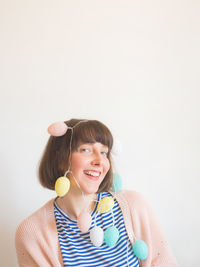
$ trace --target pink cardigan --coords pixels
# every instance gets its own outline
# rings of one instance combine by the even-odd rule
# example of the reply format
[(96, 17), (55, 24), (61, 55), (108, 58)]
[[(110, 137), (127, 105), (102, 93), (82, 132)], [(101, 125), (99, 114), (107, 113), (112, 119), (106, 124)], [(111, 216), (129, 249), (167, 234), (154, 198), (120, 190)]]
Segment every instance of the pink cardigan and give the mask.
[[(53, 266), (58, 267), (63, 266), (62, 256), (60, 249), (54, 213), (54, 199), (52, 199), (41, 208), (23, 221), (18, 227), (16, 233), (15, 242), (18, 260), (20, 267), (51, 267)], [(172, 253), (167, 241), (158, 224), (152, 211), (144, 199), (139, 193), (132, 191), (127, 191), (123, 190), (116, 195), (116, 198), (122, 210), (123, 215), (127, 232), (132, 244), (134, 241), (134, 234), (137, 239), (142, 239), (147, 243), (149, 250), (148, 258), (140, 263), (142, 267), (177, 267), (178, 265)]]

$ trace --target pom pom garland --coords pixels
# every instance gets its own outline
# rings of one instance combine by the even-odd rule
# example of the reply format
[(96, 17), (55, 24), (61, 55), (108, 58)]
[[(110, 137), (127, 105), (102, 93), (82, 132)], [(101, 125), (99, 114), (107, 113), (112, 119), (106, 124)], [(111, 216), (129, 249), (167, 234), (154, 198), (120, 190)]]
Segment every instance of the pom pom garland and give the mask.
[(113, 180), (112, 189), (114, 192), (118, 192), (121, 191), (122, 187), (122, 181), (121, 176), (116, 173), (114, 174), (113, 175)]
[(102, 228), (97, 226), (96, 226), (90, 230), (90, 238), (91, 242), (94, 246), (99, 247), (103, 244), (104, 238), (104, 233)]
[(119, 233), (118, 229), (114, 226), (110, 226), (112, 227), (107, 228), (104, 233), (104, 240), (107, 246), (111, 247), (115, 246), (119, 238)]
[(54, 122), (56, 123), (52, 123), (48, 128), (48, 133), (53, 136), (58, 137), (58, 136), (62, 136), (67, 132), (68, 126), (63, 122)]
[[(90, 238), (91, 242), (94, 246), (99, 247), (105, 242), (108, 247), (112, 247), (116, 245), (119, 239), (119, 231), (114, 225), (107, 228), (104, 233), (102, 228), (98, 226), (94, 226), (90, 231)], [(48, 133), (52, 136), (57, 137), (65, 135), (68, 129), (71, 129), (72, 131), (69, 150), (71, 156), (71, 148), (73, 132), (73, 128), (80, 123), (86, 122), (87, 120), (78, 122), (74, 127), (69, 127), (63, 122), (56, 122), (52, 124), (48, 127)], [(66, 175), (70, 170), (71, 162), (69, 162), (69, 166), (67, 171), (63, 177), (59, 177), (56, 181), (55, 186), (55, 190), (58, 196), (63, 197), (69, 190), (70, 186), (70, 182)], [(145, 260), (148, 255), (148, 246), (144, 241), (140, 240), (136, 240), (132, 246), (132, 250), (134, 254), (138, 259)], [(86, 233), (90, 229), (92, 221), (91, 215), (87, 211), (82, 211), (77, 219), (77, 223), (79, 228), (82, 233)], [(114, 205), (114, 201), (112, 197), (105, 197), (100, 200), (97, 206), (97, 212), (102, 213), (108, 212), (113, 209)], [(113, 182), (112, 189), (114, 193), (119, 192), (122, 188), (122, 179), (118, 174), (114, 174), (113, 178)], [(75, 182), (76, 180), (74, 176)]]
[(97, 207), (97, 211), (99, 211), (101, 213), (107, 212), (111, 210), (112, 209), (114, 205), (114, 201), (112, 197), (103, 197), (105, 198), (101, 199)]
[(66, 195), (70, 187), (70, 182), (68, 178), (63, 176), (64, 177), (59, 177), (56, 181), (55, 186), (55, 190), (58, 196), (62, 197), (63, 195), (64, 197), (65, 193)]
[(145, 260), (147, 258), (148, 254), (148, 247), (146, 243), (142, 240), (136, 240), (133, 244), (132, 248), (134, 255), (138, 258), (142, 260)]

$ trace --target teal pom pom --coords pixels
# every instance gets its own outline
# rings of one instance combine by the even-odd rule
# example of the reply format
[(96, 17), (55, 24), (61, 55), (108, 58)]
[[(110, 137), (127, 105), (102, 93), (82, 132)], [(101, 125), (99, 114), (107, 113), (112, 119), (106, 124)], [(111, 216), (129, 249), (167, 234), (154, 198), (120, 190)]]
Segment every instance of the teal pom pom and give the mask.
[(104, 233), (104, 239), (107, 246), (111, 247), (115, 246), (119, 238), (119, 232), (117, 228), (114, 226), (110, 226), (112, 227), (107, 228)]
[(136, 240), (133, 244), (132, 248), (133, 250), (134, 255), (138, 258), (142, 260), (145, 260), (147, 258), (148, 254), (148, 247), (147, 245), (144, 241), (140, 240)]
[(121, 176), (116, 173), (114, 174), (113, 175), (113, 179), (112, 190), (115, 192), (119, 192), (122, 188), (122, 181)]

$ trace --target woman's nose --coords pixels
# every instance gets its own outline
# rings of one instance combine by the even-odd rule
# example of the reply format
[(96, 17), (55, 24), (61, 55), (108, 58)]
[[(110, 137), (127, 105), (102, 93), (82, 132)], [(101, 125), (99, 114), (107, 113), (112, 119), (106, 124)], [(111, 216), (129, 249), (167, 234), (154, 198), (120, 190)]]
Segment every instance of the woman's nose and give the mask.
[(102, 157), (100, 153), (99, 152), (95, 152), (92, 160), (92, 164), (94, 165), (101, 166), (102, 162)]

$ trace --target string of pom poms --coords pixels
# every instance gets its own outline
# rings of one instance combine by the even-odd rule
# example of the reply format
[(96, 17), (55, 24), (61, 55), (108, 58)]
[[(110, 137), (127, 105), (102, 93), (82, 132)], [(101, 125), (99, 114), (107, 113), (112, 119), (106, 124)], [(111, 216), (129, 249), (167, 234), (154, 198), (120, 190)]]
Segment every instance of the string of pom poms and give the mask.
[[(110, 211), (111, 209), (113, 220), (113, 225), (105, 230), (103, 233), (103, 229), (97, 226), (96, 225), (96, 217), (95, 220), (95, 227), (90, 230), (90, 239), (94, 246), (100, 247), (104, 240), (107, 245), (111, 247), (116, 245), (118, 241), (119, 237), (119, 232), (115, 225), (113, 210), (112, 211), (114, 200), (110, 197), (105, 197), (99, 201), (98, 205), (99, 209), (97, 212), (101, 213)], [(70, 186), (70, 182), (67, 176), (70, 173), (81, 191), (84, 202), (85, 198), (85, 195), (73, 174), (70, 170), (71, 168), (72, 147), (73, 129), (81, 123), (87, 122), (89, 120), (82, 120), (72, 127), (68, 127), (65, 122), (56, 122), (52, 124), (48, 127), (48, 133), (53, 136), (57, 137), (65, 135), (68, 129), (72, 130), (71, 131), (70, 141), (69, 148), (69, 165), (67, 170), (64, 175), (65, 176), (59, 177), (56, 181), (55, 186), (55, 190), (58, 196), (63, 197), (69, 190)], [(143, 240), (137, 240), (135, 236), (134, 237), (135, 240), (132, 246), (132, 251), (136, 257), (142, 260), (146, 259), (148, 255), (148, 248), (146, 244)], [(90, 214), (86, 211), (86, 207), (79, 215), (77, 219), (78, 226), (80, 231), (84, 233), (88, 231), (91, 226), (92, 219)], [(122, 188), (122, 181), (120, 176), (114, 173), (112, 189), (114, 193), (113, 197), (116, 201), (116, 195)], [(128, 261), (128, 245), (127, 247), (127, 263)], [(98, 239), (98, 242), (94, 241)]]

